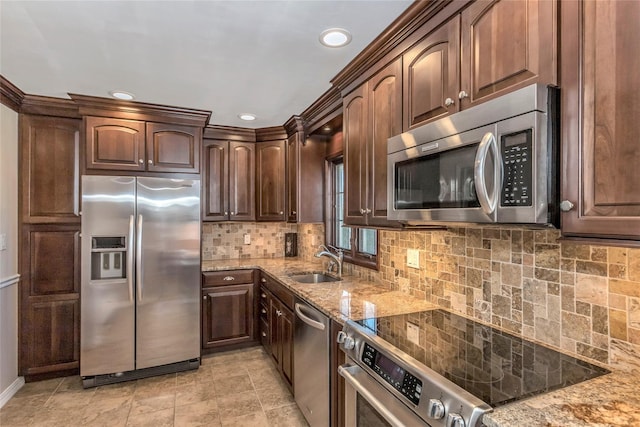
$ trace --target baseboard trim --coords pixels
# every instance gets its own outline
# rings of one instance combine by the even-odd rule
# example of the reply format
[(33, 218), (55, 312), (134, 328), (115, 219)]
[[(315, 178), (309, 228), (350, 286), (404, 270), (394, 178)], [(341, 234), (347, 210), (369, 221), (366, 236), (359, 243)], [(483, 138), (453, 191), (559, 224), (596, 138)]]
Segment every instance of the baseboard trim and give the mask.
[(19, 390), (25, 383), (24, 377), (18, 377), (11, 385), (0, 394), (0, 408), (2, 408)]
[(18, 283), (20, 276), (19, 274), (15, 274), (17, 275), (10, 276), (6, 278), (0, 279), (0, 289), (6, 287), (7, 287), (16, 283)]

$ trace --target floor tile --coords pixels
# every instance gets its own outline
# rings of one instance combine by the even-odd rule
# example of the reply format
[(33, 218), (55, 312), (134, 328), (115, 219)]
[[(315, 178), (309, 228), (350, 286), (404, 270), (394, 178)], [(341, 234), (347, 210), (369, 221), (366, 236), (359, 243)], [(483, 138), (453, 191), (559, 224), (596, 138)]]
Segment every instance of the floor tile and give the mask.
[(243, 375), (233, 376), (227, 376), (229, 377), (215, 379), (214, 383), (216, 394), (220, 396), (241, 393), (254, 390), (253, 385), (248, 373), (244, 373)]
[(248, 426), (255, 427), (269, 427), (269, 423), (266, 416), (263, 411), (242, 415), (238, 417), (228, 418), (222, 420), (222, 427), (244, 427)]
[(130, 416), (135, 416), (146, 413), (173, 408), (175, 404), (175, 394), (170, 394), (168, 395), (164, 395), (148, 397), (140, 400), (135, 400), (135, 395), (131, 410)]
[(125, 382), (101, 386), (97, 387), (94, 396), (94, 400), (98, 398), (105, 398), (128, 397), (132, 397), (134, 394), (136, 386), (136, 381), (131, 381), (129, 382)]
[(220, 426), (220, 422), (217, 404), (215, 400), (209, 400), (182, 406), (176, 406), (175, 411), (175, 427), (187, 427), (210, 426)]
[(39, 394), (50, 394), (54, 392), (62, 382), (64, 380), (61, 378), (56, 378), (56, 379), (27, 383), (15, 394), (15, 397), (33, 396)]
[(250, 413), (262, 411), (262, 408), (255, 391), (218, 397), (217, 400), (220, 417), (223, 421), (228, 418), (233, 418)]
[(95, 411), (93, 407), (87, 408), (83, 417), (82, 417), (78, 426), (105, 427), (122, 427), (126, 426), (130, 410), (130, 406), (117, 406), (110, 409), (103, 409)]
[(274, 427), (299, 427), (308, 426), (308, 424), (300, 411), (295, 404), (287, 406), (264, 411), (265, 412), (270, 425)]
[(134, 416), (130, 414), (128, 418), (126, 426), (129, 427), (173, 427), (174, 423), (174, 408), (172, 408), (163, 410), (136, 415)]
[(91, 402), (93, 394), (95, 393), (95, 389), (91, 389), (87, 390), (74, 391), (62, 392), (57, 392), (50, 397), (45, 404), (45, 408), (56, 409), (66, 409), (83, 410)]
[(295, 403), (293, 396), (283, 384), (278, 386), (264, 389), (258, 389), (256, 392), (264, 411), (284, 406), (289, 406)]
[(215, 404), (216, 391), (214, 387), (213, 383), (202, 383), (204, 384), (199, 384), (183, 386), (176, 389), (176, 394), (175, 403), (176, 407), (186, 405), (190, 405), (198, 402), (207, 401), (211, 401)]

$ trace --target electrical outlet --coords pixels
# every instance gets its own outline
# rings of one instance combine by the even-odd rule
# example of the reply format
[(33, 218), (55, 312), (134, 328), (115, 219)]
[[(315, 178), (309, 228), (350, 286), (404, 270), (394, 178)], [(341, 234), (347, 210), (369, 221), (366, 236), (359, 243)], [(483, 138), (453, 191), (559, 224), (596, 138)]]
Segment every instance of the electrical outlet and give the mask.
[(247, 233), (245, 234), (244, 235), (244, 244), (246, 245), (250, 245), (251, 243), (251, 235)]
[(5, 233), (1, 233), (3, 234), (0, 234), (0, 250), (6, 250), (7, 248), (7, 236)]
[(407, 249), (407, 266), (410, 267), (415, 268), (419, 268), (419, 251), (415, 249)]
[(409, 341), (419, 345), (419, 327), (409, 322), (406, 323), (407, 327), (407, 338)]

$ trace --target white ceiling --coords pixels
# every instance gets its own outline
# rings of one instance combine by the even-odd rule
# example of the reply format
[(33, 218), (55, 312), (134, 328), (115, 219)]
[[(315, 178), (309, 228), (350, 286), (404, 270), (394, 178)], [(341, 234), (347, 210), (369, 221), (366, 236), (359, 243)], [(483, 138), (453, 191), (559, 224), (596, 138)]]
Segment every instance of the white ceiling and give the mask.
[[(258, 128), (281, 125), (291, 116), (302, 112), (330, 87), (330, 80), (411, 4), (412, 0), (370, 1), (306, 1), (300, 0), (278, 1), (14, 1), (0, 0), (0, 73), (25, 93), (66, 98), (71, 93), (106, 97), (111, 89), (132, 92), (138, 101), (212, 110), (211, 124)], [(353, 38), (350, 45), (339, 49), (323, 47), (318, 40), (319, 33), (330, 27), (342, 27), (351, 31)], [(242, 121), (236, 117), (243, 112), (255, 113), (258, 118), (253, 122)]]

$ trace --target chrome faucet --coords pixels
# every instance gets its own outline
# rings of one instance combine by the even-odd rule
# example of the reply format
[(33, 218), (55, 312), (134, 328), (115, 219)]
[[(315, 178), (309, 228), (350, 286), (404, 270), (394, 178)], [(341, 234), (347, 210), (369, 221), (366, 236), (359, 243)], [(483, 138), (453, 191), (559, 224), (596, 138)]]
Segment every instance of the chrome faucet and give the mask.
[(320, 251), (315, 254), (315, 257), (328, 256), (331, 260), (327, 268), (328, 272), (332, 272), (333, 266), (337, 266), (337, 273), (338, 277), (342, 277), (342, 269), (344, 256), (343, 251), (337, 248), (331, 247), (338, 253), (336, 254), (330, 251), (328, 247), (324, 245), (319, 246)]

